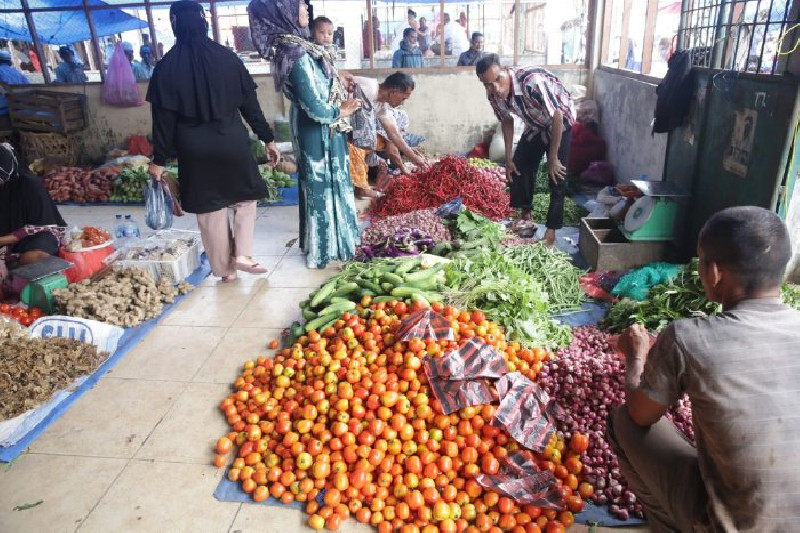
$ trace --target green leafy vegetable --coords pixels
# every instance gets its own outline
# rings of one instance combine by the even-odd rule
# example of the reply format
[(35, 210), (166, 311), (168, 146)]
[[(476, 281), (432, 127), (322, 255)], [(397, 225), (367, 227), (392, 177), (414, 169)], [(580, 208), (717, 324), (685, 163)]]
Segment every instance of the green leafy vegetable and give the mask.
[(444, 295), (450, 303), (463, 309), (480, 309), (492, 320), (503, 326), (511, 339), (527, 345), (550, 349), (567, 345), (571, 339), (570, 327), (551, 321), (547, 295), (540, 284), (501, 253), (492, 251), (482, 251), (471, 255), (456, 255), (446, 269), (446, 284), (449, 289)]
[[(589, 213), (584, 208), (580, 206), (567, 195), (564, 205), (564, 226), (576, 226), (580, 225), (581, 218), (585, 217)], [(550, 193), (538, 193), (533, 196), (533, 220), (541, 222), (546, 221), (550, 199)]]
[(561, 251), (536, 244), (531, 245), (520, 245), (504, 247), (499, 251), (502, 255), (510, 260), (513, 265), (523, 271), (534, 280), (539, 283), (548, 296), (548, 306), (550, 314), (556, 314), (576, 310), (581, 307), (585, 299), (585, 293), (580, 285), (580, 278), (585, 272), (576, 268), (573, 264), (569, 255)]
[(468, 210), (463, 210), (456, 218), (454, 224), (455, 235), (459, 239), (458, 244), (458, 250), (496, 249), (505, 235), (505, 228), (501, 225), (481, 215)]

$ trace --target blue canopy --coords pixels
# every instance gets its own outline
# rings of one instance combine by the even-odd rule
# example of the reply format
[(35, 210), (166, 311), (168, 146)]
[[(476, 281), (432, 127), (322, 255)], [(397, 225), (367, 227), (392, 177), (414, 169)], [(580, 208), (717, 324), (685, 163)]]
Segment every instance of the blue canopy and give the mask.
[[(90, 40), (91, 34), (83, 9), (72, 11), (34, 12), (33, 17), (39, 39), (43, 44), (61, 45)], [(108, 9), (92, 10), (91, 14), (98, 37), (106, 36), (147, 27), (147, 22), (136, 18), (119, 9), (109, 8)], [(12, 39), (29, 42), (33, 41), (23, 12), (0, 13), (0, 38)], [(36, 0), (36, 8), (64, 7), (64, 0)], [(1, 0), (0, 5), (1, 9), (19, 9), (19, 1)], [(108, 6), (102, 0), (89, 0), (89, 6)]]

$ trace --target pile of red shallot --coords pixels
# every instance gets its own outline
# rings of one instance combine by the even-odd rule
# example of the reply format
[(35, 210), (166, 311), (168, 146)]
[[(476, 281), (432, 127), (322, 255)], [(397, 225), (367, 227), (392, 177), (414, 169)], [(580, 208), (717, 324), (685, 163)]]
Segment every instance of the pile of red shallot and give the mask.
[[(588, 326), (573, 329), (573, 340), (568, 347), (557, 352), (557, 357), (547, 362), (540, 372), (538, 380), (540, 384), (563, 411), (563, 415), (557, 421), (559, 430), (567, 441), (576, 432), (589, 435), (589, 449), (580, 456), (584, 466), (585, 479), (596, 488), (592, 500), (599, 505), (609, 505), (611, 514), (622, 521), (634, 517), (643, 518), (643, 509), (621, 474), (616, 456), (610, 447), (605, 436), (607, 417), (612, 410), (625, 403), (625, 365), (618, 355), (616, 345), (611, 336), (594, 327)], [(668, 415), (689, 438), (693, 438), (690, 406), (687, 400), (682, 400), (678, 407), (671, 409)]]

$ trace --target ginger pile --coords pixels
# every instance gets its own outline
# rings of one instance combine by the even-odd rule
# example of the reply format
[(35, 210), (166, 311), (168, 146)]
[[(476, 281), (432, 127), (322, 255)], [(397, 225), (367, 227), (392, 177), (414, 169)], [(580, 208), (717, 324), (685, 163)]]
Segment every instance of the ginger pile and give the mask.
[(173, 303), (177, 295), (187, 293), (194, 287), (184, 281), (174, 287), (167, 278), (161, 278), (157, 284), (149, 273), (138, 269), (119, 269), (99, 281), (84, 280), (73, 284), (66, 288), (56, 289), (52, 292), (60, 313), (73, 317), (92, 319), (127, 328), (134, 327), (145, 321), (158, 317), (163, 311), (163, 303)]

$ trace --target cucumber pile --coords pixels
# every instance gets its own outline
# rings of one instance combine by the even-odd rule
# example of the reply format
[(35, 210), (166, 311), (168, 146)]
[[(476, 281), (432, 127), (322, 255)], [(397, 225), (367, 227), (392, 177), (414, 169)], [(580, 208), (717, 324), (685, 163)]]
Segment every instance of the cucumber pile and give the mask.
[(295, 337), (312, 330), (321, 331), (333, 325), (344, 312), (353, 310), (366, 296), (372, 302), (387, 302), (393, 300), (433, 302), (442, 300), (441, 292), (444, 287), (445, 277), (443, 262), (430, 262), (428, 257), (405, 257), (399, 258), (376, 259), (368, 263), (349, 263), (343, 270), (310, 295), (309, 299), (300, 303), (303, 317), (307, 322), (293, 331)]

